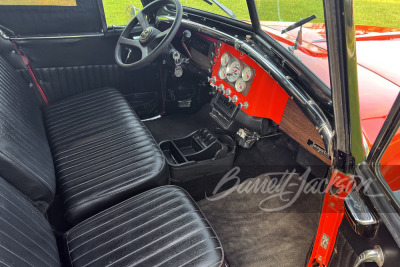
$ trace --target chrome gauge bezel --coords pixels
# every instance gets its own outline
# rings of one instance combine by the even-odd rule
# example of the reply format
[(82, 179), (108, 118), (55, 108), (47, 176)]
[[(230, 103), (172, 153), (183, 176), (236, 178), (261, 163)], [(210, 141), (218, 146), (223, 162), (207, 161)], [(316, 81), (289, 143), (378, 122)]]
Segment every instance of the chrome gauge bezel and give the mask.
[[(245, 66), (243, 69), (242, 74), (242, 76), (241, 74), (243, 80), (246, 82), (252, 79), (254, 74), (252, 69), (248, 66)], [(247, 78), (245, 74), (246, 74), (247, 71), (250, 71), (251, 74), (249, 78)]]
[[(226, 67), (229, 63), (231, 57), (228, 52), (225, 52), (221, 57), (221, 66)], [(224, 58), (227, 57), (229, 58), (227, 59), (226, 63), (223, 62), (225, 62)]]
[[(246, 89), (247, 85), (246, 80), (245, 82), (243, 78), (239, 78), (235, 83), (235, 90), (240, 93), (243, 93)], [(242, 81), (244, 85), (243, 88), (240, 88), (240, 84)]]
[[(237, 81), (241, 76), (242, 68), (242, 64), (238, 59), (233, 57), (230, 61), (227, 67), (226, 73), (227, 75), (227, 79), (228, 81), (233, 83)], [(232, 65), (236, 64), (237, 63), (239, 67), (238, 69), (238, 73), (236, 77), (230, 78), (233, 76), (227, 74), (230, 74), (233, 70), (231, 69), (235, 66)]]

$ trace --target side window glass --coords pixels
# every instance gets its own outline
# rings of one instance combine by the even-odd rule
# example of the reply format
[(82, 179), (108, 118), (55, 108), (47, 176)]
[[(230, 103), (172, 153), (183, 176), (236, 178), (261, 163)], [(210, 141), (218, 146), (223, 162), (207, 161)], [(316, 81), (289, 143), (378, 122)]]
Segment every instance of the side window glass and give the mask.
[(382, 175), (397, 199), (398, 203), (400, 203), (400, 130), (398, 130), (383, 155), (380, 161), (381, 166), (380, 167)]
[(115, 26), (127, 25), (137, 12), (139, 12), (143, 7), (141, 0), (103, 0), (103, 4), (107, 25), (108, 26), (117, 25)]

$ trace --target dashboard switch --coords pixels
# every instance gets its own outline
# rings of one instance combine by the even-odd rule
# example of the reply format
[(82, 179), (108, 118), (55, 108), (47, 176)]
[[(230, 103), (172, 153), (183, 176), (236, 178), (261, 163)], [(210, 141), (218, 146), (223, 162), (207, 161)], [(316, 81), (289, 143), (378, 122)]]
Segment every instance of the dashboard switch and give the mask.
[(218, 86), (218, 89), (222, 92), (220, 93), (225, 94), (224, 85), (222, 84)]
[(235, 94), (232, 98), (232, 102), (235, 103), (238, 101), (238, 98)]
[(243, 107), (243, 104), (242, 103), (238, 103), (238, 107), (241, 108)]
[(248, 102), (244, 102), (243, 104), (243, 108), (246, 109), (249, 107), (249, 103)]
[(229, 96), (230, 96), (231, 92), (232, 91), (228, 88), (226, 91), (226, 95)]

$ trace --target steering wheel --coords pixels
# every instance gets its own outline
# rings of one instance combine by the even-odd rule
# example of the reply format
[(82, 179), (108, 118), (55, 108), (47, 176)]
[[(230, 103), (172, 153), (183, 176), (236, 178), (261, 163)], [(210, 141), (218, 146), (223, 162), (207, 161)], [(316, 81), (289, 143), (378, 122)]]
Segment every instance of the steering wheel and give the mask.
[[(179, 0), (157, 0), (147, 5), (138, 13), (136, 15), (126, 27), (121, 34), (118, 40), (115, 50), (115, 59), (117, 64), (124, 68), (131, 69), (138, 69), (147, 65), (156, 59), (169, 45), (176, 34), (180, 26), (182, 17), (182, 6)], [(174, 4), (176, 12), (174, 22), (170, 28), (162, 32), (154, 27), (149, 25), (146, 15), (152, 11), (169, 4)], [(135, 47), (141, 49), (141, 59), (132, 63), (125, 63), (122, 59), (122, 45), (129, 47)], [(141, 35), (131, 38), (129, 36), (133, 28), (139, 23), (142, 29)]]

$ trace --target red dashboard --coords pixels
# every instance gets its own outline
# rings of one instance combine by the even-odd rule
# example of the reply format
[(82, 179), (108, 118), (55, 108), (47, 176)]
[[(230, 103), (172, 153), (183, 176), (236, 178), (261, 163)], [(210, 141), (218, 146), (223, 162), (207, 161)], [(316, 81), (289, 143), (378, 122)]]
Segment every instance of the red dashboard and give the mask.
[[(213, 85), (221, 92), (244, 111), (247, 115), (258, 117), (267, 118), (272, 120), (278, 124), (280, 124), (286, 105), (287, 101), (289, 97), (282, 87), (263, 69), (248, 56), (236, 50), (233, 46), (221, 42), (215, 47), (212, 70), (212, 78), (210, 82)], [(228, 66), (234, 59), (240, 62), (241, 67), (239, 72), (243, 71), (246, 67), (250, 67), (252, 75), (251, 79), (244, 83), (248, 87), (244, 90), (240, 90), (240, 84), (238, 88), (240, 92), (235, 89), (235, 81), (243, 79), (233, 80), (221, 79), (219, 73), (221, 67), (224, 68), (221, 63), (221, 57), (226, 53), (228, 53), (230, 62), (223, 62)]]

